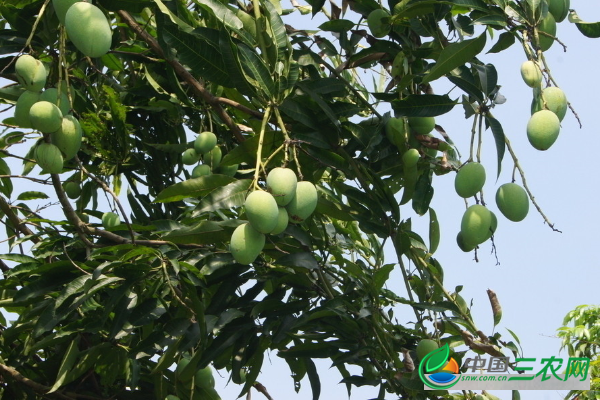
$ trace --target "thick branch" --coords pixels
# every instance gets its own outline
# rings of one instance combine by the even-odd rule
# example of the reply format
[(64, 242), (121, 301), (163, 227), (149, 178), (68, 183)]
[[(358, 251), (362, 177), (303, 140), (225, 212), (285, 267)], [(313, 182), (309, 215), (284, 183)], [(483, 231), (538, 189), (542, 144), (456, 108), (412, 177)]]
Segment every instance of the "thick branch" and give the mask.
[(158, 56), (165, 59), (174, 69), (178, 76), (187, 82), (196, 94), (200, 96), (204, 101), (211, 105), (214, 110), (221, 119), (230, 129), (238, 142), (242, 142), (245, 140), (239, 128), (228, 113), (223, 108), (218, 98), (211, 93), (196, 79), (185, 68), (182, 64), (175, 60), (167, 58), (164, 53), (157, 40), (144, 30), (133, 18), (127, 11), (119, 10), (117, 13), (130, 28), (141, 37)]
[(40, 240), (18, 217), (13, 211), (11, 207), (3, 196), (0, 196), (0, 208), (11, 222), (15, 228), (25, 235), (32, 236), (31, 242), (38, 243)]
[[(36, 382), (24, 376), (19, 372), (15, 369), (9, 366), (0, 363), (0, 374), (2, 375), (9, 376), (15, 380), (32, 388), (36, 392), (44, 394), (48, 392), (51, 388)], [(86, 395), (82, 395), (75, 393), (67, 392), (63, 392), (57, 391), (45, 396), (54, 396), (61, 399), (70, 400), (80, 399), (89, 400), (104, 400), (98, 397)]]

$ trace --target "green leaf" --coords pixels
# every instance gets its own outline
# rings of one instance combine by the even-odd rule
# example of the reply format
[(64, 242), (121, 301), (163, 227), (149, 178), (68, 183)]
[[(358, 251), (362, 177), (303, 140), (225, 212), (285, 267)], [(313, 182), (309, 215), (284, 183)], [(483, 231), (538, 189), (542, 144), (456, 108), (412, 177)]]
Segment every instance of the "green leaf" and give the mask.
[(218, 210), (229, 209), (242, 206), (244, 203), (247, 193), (252, 181), (249, 179), (235, 181), (225, 186), (216, 189), (202, 199), (202, 200), (194, 212), (193, 217), (206, 212), (212, 212)]
[(232, 83), (229, 77), (228, 69), (223, 58), (219, 44), (219, 30), (200, 27), (191, 32), (184, 32), (175, 25), (170, 23), (166, 23), (158, 32), (162, 33), (161, 38), (169, 49), (176, 50), (177, 57), (182, 62), (191, 68), (194, 73), (223, 86), (230, 87)]
[(320, 12), (325, 3), (325, 0), (307, 0), (307, 4), (308, 3), (311, 5), (312, 9), (312, 14), (313, 16)]
[(497, 177), (499, 177), (501, 170), (501, 166), (503, 158), (505, 153), (506, 147), (506, 140), (504, 132), (501, 123), (488, 113), (485, 117), (486, 121), (489, 125), (492, 131), (496, 145), (497, 153)]
[(152, 7), (154, 1), (148, 0), (99, 0), (99, 4), (104, 8), (109, 11), (115, 11), (123, 10), (135, 13), (139, 13), (146, 7)]
[(481, 89), (485, 94), (489, 96), (496, 88), (497, 84), (497, 72), (495, 68), (492, 64), (481, 65), (475, 64), (474, 66), (479, 78)]
[(311, 385), (311, 389), (313, 397), (313, 400), (318, 400), (320, 396), (321, 390), (321, 384), (318, 372), (316, 366), (313, 361), (309, 358), (304, 358), (303, 360), (305, 364), (308, 377)]
[(389, 277), (389, 275), (393, 270), (395, 265), (393, 264), (387, 264), (381, 267), (382, 268), (377, 269), (373, 275), (373, 281), (376, 289), (379, 290), (382, 288), (387, 281)]
[(226, 241), (230, 238), (230, 233), (224, 230), (219, 223), (212, 221), (203, 221), (193, 226), (175, 230), (174, 230), (163, 236), (163, 239), (170, 241), (177, 244), (211, 244)]
[(279, 265), (291, 267), (298, 267), (305, 268), (309, 270), (317, 269), (320, 266), (312, 253), (301, 252), (299, 253), (295, 253), (289, 254), (277, 259), (276, 263)]
[(145, 325), (150, 322), (159, 318), (163, 314), (167, 311), (165, 307), (159, 299), (155, 298), (150, 298), (142, 303), (132, 310), (130, 317), (128, 322), (133, 326), (140, 326)]
[(34, 191), (28, 191), (21, 193), (17, 198), (17, 200), (25, 200), (44, 199), (49, 199), (48, 195), (42, 192)]
[(65, 353), (61, 364), (59, 368), (56, 381), (47, 393), (48, 394), (52, 393), (59, 389), (63, 384), (67, 377), (67, 373), (70, 371), (77, 360), (79, 353), (78, 345), (78, 341), (76, 337), (70, 344)]
[(507, 49), (512, 46), (515, 42), (515, 35), (510, 32), (505, 32), (499, 35), (498, 40), (487, 53), (497, 53)]
[(338, 353), (338, 348), (334, 346), (334, 343), (330, 342), (323, 342), (321, 343), (303, 343), (292, 347), (288, 349), (279, 351), (277, 355), (284, 358), (295, 357), (320, 358), (328, 358)]
[(415, 211), (420, 215), (424, 215), (429, 209), (429, 205), (433, 197), (434, 190), (431, 184), (431, 176), (427, 173), (423, 173), (419, 178), (416, 184), (415, 188), (415, 192), (413, 196), (412, 206)]
[(205, 176), (197, 178), (189, 179), (185, 181), (177, 183), (167, 188), (160, 192), (154, 201), (156, 203), (164, 203), (180, 201), (187, 198), (197, 197), (201, 197), (220, 187), (224, 186), (236, 180), (236, 179), (225, 175), (217, 174)]
[(429, 252), (433, 254), (437, 250), (440, 240), (440, 228), (438, 219), (436, 214), (433, 208), (429, 208), (429, 215), (430, 219), (429, 224), (429, 240), (430, 244), (429, 248)]
[(600, 38), (600, 22), (591, 23), (585, 22), (579, 18), (577, 14), (574, 10), (570, 10), (568, 18), (570, 23), (575, 23), (580, 32), (585, 36), (591, 38)]
[(356, 24), (352, 21), (344, 19), (334, 20), (328, 21), (320, 25), (319, 28), (324, 31), (328, 31), (341, 33), (346, 32), (353, 28)]
[(448, 73), (454, 69), (470, 61), (482, 51), (486, 42), (486, 34), (485, 32), (475, 39), (465, 40), (461, 42), (451, 44), (443, 49), (435, 65), (423, 79), (422, 83), (427, 83), (437, 79)]
[(409, 95), (404, 99), (391, 102), (392, 107), (396, 113), (397, 117), (403, 116), (416, 117), (435, 117), (449, 112), (458, 103), (452, 100), (446, 95), (439, 95), (425, 94), (423, 95)]

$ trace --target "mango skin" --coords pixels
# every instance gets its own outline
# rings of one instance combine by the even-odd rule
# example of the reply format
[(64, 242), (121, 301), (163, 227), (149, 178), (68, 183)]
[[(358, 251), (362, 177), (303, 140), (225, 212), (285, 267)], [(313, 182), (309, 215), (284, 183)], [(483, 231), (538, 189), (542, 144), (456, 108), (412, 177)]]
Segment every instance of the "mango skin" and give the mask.
[(15, 63), (15, 72), (19, 83), (25, 88), (30, 91), (37, 92), (41, 91), (44, 87), (46, 83), (46, 71), (42, 62), (29, 55), (25, 54), (20, 56)]
[(523, 80), (528, 86), (533, 88), (540, 86), (543, 78), (542, 73), (540, 69), (535, 62), (529, 60), (524, 62), (521, 66), (520, 70)]
[(428, 354), (433, 351), (438, 349), (439, 348), (438, 344), (434, 340), (428, 339), (422, 339), (417, 345), (416, 350), (417, 356), (419, 360), (421, 360)]
[(568, 107), (568, 102), (564, 91), (557, 87), (549, 87), (542, 90), (542, 95), (534, 97), (532, 104), (532, 115), (536, 112), (544, 109), (544, 99), (546, 102), (547, 109), (555, 113), (561, 122), (566, 114)]
[(69, 160), (76, 156), (82, 144), (82, 130), (78, 120), (73, 115), (68, 115), (63, 118), (61, 128), (55, 132), (51, 133), (51, 142), (61, 150), (64, 155), (65, 160)]
[(206, 163), (211, 166), (212, 169), (215, 170), (218, 168), (222, 159), (222, 151), (220, 147), (217, 146), (207, 153), (203, 155), (205, 163)]
[(51, 133), (56, 131), (61, 128), (63, 116), (61, 111), (56, 105), (46, 101), (39, 101), (30, 108), (29, 116), (32, 127), (44, 133)]
[(533, 114), (527, 124), (527, 136), (532, 146), (538, 150), (544, 151), (550, 148), (556, 140), (560, 131), (560, 121), (556, 114), (548, 110), (542, 110)]
[(210, 366), (206, 367), (198, 370), (195, 375), (195, 385), (200, 388), (214, 388), (215, 384), (215, 380)]
[(388, 35), (391, 30), (391, 25), (382, 22), (382, 19), (390, 17), (390, 14), (386, 10), (380, 9), (374, 9), (367, 17), (367, 24), (372, 35), (377, 38), (382, 38)]
[(231, 237), (230, 250), (236, 262), (240, 264), (250, 264), (255, 261), (255, 260), (263, 249), (265, 242), (265, 235), (257, 231), (248, 223), (244, 223), (235, 229)]
[(182, 162), (186, 165), (192, 165), (197, 163), (200, 159), (200, 155), (192, 148), (185, 150), (182, 154)]
[(549, 11), (554, 17), (556, 22), (559, 23), (561, 22), (568, 16), (570, 7), (570, 0), (548, 0)]
[(459, 231), (456, 239), (458, 247), (464, 252), (469, 252), (474, 250), (476, 246), (477, 245), (468, 245), (464, 242), (464, 238), (463, 237), (462, 232)]
[(273, 195), (276, 201), (279, 206), (287, 206), (293, 198), (295, 194), (297, 185), (297, 177), (292, 169), (278, 167), (271, 170), (267, 176), (266, 181), (268, 191)]
[(486, 240), (484, 240), (484, 242), (491, 238), (494, 234), (497, 229), (498, 221), (497, 217), (496, 217), (495, 213), (490, 210), (491, 217), (491, 221), (490, 228), (488, 232)]
[(415, 167), (420, 159), (420, 156), (419, 151), (413, 148), (408, 150), (403, 154), (402, 159), (405, 168), (411, 168)]
[(461, 233), (465, 245), (469, 247), (479, 245), (488, 239), (488, 235), (490, 228), (492, 219), (490, 211), (482, 205), (477, 204), (469, 207), (463, 215), (461, 222)]
[(538, 26), (538, 31), (545, 32), (553, 37), (547, 36), (543, 34), (538, 32), (539, 40), (539, 46), (542, 51), (546, 51), (552, 46), (554, 42), (554, 38), (556, 35), (556, 21), (554, 17), (551, 13), (548, 13), (546, 17), (541, 20)]
[(102, 224), (105, 229), (110, 229), (115, 227), (121, 224), (120, 217), (116, 213), (112, 212), (107, 212), (105, 213), (104, 213), (101, 220)]
[(406, 123), (404, 118), (390, 118), (387, 123), (385, 129), (386, 136), (390, 142), (400, 149), (406, 147), (407, 135), (407, 130)]
[(65, 21), (65, 17), (68, 10), (74, 3), (81, 1), (82, 0), (52, 0), (52, 1), (56, 16), (57, 16), (60, 22), (60, 23), (64, 25)]
[(46, 172), (53, 174), (57, 174), (62, 172), (63, 166), (63, 158), (60, 150), (55, 145), (48, 143), (42, 143), (38, 145), (35, 151), (35, 159), (38, 165)]
[(283, 232), (284, 232), (287, 227), (289, 222), (289, 218), (287, 210), (283, 207), (279, 207), (278, 211), (279, 211), (277, 224), (273, 231), (270, 232), (270, 234), (275, 235), (277, 235)]
[(247, 218), (252, 227), (261, 233), (266, 234), (272, 232), (277, 225), (279, 216), (279, 209), (274, 197), (268, 192), (260, 190), (256, 190), (248, 195), (244, 203)]
[(413, 131), (417, 134), (424, 135), (428, 134), (435, 129), (435, 117), (407, 117), (408, 124)]
[(61, 111), (63, 115), (67, 115), (69, 112), (71, 107), (70, 106), (68, 97), (66, 93), (66, 89), (61, 91), (60, 98), (60, 105), (59, 102), (58, 89), (54, 88), (50, 88), (43, 91), (40, 96), (40, 101), (47, 101), (52, 103), (58, 106)]
[(313, 213), (317, 206), (318, 196), (316, 188), (310, 181), (302, 181), (297, 184), (295, 196), (290, 203), (286, 206), (288, 213), (290, 222), (295, 223), (300, 223), (307, 219)]
[(211, 174), (211, 170), (209, 165), (204, 164), (202, 164), (195, 167), (192, 172), (192, 178), (197, 178), (202, 176), (206, 176)]
[(470, 163), (463, 165), (458, 172), (455, 178), (455, 190), (459, 196), (465, 198), (472, 197), (482, 189), (486, 180), (485, 168), (480, 163), (474, 162), (470, 162)]
[(81, 187), (77, 182), (69, 181), (69, 182), (64, 183), (63, 188), (67, 196), (71, 199), (77, 199), (81, 194)]
[(77, 2), (67, 9), (64, 23), (68, 37), (78, 50), (87, 56), (92, 58), (104, 56), (110, 50), (112, 42), (112, 32), (108, 20), (102, 11), (97, 7), (89, 3), (83, 2)]
[(31, 123), (29, 115), (30, 110), (33, 105), (39, 101), (40, 95), (38, 92), (32, 92), (27, 90), (20, 95), (16, 103), (14, 115), (16, 125), (22, 128), (32, 128)]
[(205, 154), (211, 151), (216, 146), (217, 142), (217, 138), (215, 134), (209, 131), (205, 131), (200, 133), (197, 137), (194, 142), (194, 148), (198, 154)]
[(499, 187), (496, 194), (496, 204), (504, 216), (508, 219), (514, 222), (522, 221), (527, 216), (529, 209), (529, 198), (526, 191), (522, 187), (515, 183), (506, 183)]

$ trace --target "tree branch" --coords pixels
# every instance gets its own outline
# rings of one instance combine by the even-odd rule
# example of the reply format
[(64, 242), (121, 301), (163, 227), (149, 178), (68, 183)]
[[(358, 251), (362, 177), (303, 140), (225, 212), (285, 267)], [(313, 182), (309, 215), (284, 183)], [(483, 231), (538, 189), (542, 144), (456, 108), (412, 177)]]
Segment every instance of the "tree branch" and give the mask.
[[(18, 382), (31, 387), (35, 391), (39, 393), (46, 394), (51, 388), (36, 382), (24, 376), (15, 369), (9, 366), (0, 363), (0, 374), (9, 376)], [(74, 400), (78, 398), (82, 399), (93, 400), (102, 400), (101, 398), (85, 395), (80, 395), (75, 393), (65, 392), (55, 392), (45, 396), (54, 396), (60, 399), (69, 400)]]
[(25, 235), (32, 236), (31, 241), (37, 244), (40, 240), (18, 217), (12, 210), (12, 208), (3, 196), (0, 196), (0, 208), (11, 222), (13, 226)]
[(211, 93), (196, 79), (186, 70), (182, 64), (175, 60), (167, 58), (164, 53), (157, 40), (147, 32), (139, 25), (127, 11), (121, 10), (116, 12), (130, 28), (143, 39), (158, 56), (165, 59), (174, 69), (177, 74), (190, 85), (194, 92), (210, 105), (221, 119), (228, 127), (232, 132), (238, 142), (245, 141), (240, 129), (227, 112), (222, 107), (219, 99)]

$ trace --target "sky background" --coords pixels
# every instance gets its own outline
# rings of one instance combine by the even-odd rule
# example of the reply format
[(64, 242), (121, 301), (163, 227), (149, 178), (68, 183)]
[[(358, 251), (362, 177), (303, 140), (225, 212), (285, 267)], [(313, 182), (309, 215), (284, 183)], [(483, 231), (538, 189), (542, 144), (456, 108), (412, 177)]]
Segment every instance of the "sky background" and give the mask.
[[(531, 205), (529, 216), (522, 222), (514, 223), (502, 217), (493, 200), (497, 187), (511, 180), (512, 163), (507, 153), (500, 178), (495, 181), (496, 151), (490, 131), (485, 132), (483, 159), (488, 177), (484, 190), (488, 206), (498, 215), (499, 223), (495, 238), (499, 265), (491, 251), (491, 243), (483, 244), (479, 253), (479, 262), (474, 261), (473, 253), (462, 253), (455, 241), (465, 203), (454, 191), (454, 173), (434, 178), (435, 195), (431, 206), (436, 210), (441, 226), (441, 243), (435, 255), (444, 267), (446, 288), (464, 285), (461, 295), (469, 302), (473, 302), (472, 313), (476, 324), (487, 334), (494, 332), (492, 314), (486, 292), (488, 288), (496, 292), (503, 309), (503, 319), (496, 328), (506, 340), (510, 340), (507, 327), (519, 336), (526, 357), (569, 356), (564, 352), (559, 354), (560, 340), (554, 336), (566, 313), (578, 305), (600, 303), (598, 290), (599, 266), (594, 250), (597, 245), (597, 225), (600, 220), (597, 204), (597, 156), (599, 148), (596, 119), (599, 113), (596, 97), (600, 90), (600, 80), (596, 76), (596, 64), (599, 58), (600, 40), (589, 39), (580, 34), (574, 25), (565, 20), (558, 28), (558, 36), (568, 47), (566, 54), (556, 42), (545, 54), (553, 75), (579, 115), (584, 127), (580, 129), (574, 116), (569, 112), (563, 121), (560, 136), (552, 148), (544, 152), (537, 151), (528, 144), (525, 128), (529, 118), (532, 90), (522, 82), (519, 67), (526, 58), (521, 47), (516, 44), (507, 51), (497, 54), (480, 55), (479, 60), (496, 65), (506, 103), (495, 108), (492, 113), (503, 125), (505, 133), (511, 141), (526, 175), (530, 187), (544, 212), (562, 233), (553, 232)], [(275, 400), (312, 399), (309, 382), (304, 379), (300, 392), (296, 395), (288, 366), (274, 352), (265, 359), (264, 368), (259, 378)], [(437, 118), (437, 122), (447, 132), (466, 158), (472, 121), (464, 119), (462, 108), (458, 105), (451, 113)], [(322, 385), (321, 399), (347, 399), (346, 390), (336, 369), (330, 369), (330, 361), (317, 361)], [(572, 0), (571, 5), (585, 21), (600, 21), (600, 10), (597, 1)], [(317, 18), (309, 22), (309, 16), (300, 16), (297, 12), (284, 18), (286, 22), (298, 29), (312, 29), (324, 21)], [(521, 398), (525, 400), (561, 399), (565, 394), (555, 391), (521, 391)], [(237, 398), (240, 387), (217, 378), (217, 389), (224, 400)], [(378, 387), (353, 388), (351, 400), (371, 399), (377, 397)], [(406, 290), (400, 274), (397, 270), (388, 281), (388, 288), (406, 298)], [(396, 309), (395, 315), (402, 324), (409, 325), (415, 318), (410, 306)], [(426, 239), (428, 215), (413, 218), (414, 229)], [(451, 87), (444, 78), (433, 83), (436, 94), (445, 94)], [(386, 252), (386, 262), (395, 262), (395, 254), (389, 247)], [(509, 399), (510, 392), (495, 392), (502, 399)], [(404, 218), (410, 216), (409, 206), (402, 209)], [(462, 93), (456, 89), (449, 94), (456, 98)], [(253, 399), (265, 398), (260, 394), (253, 392)], [(370, 80), (368, 71), (362, 72), (366, 81)], [(15, 195), (26, 189), (16, 186)], [(488, 49), (498, 36), (493, 40), (488, 39)], [(397, 398), (389, 394), (386, 399)]]

